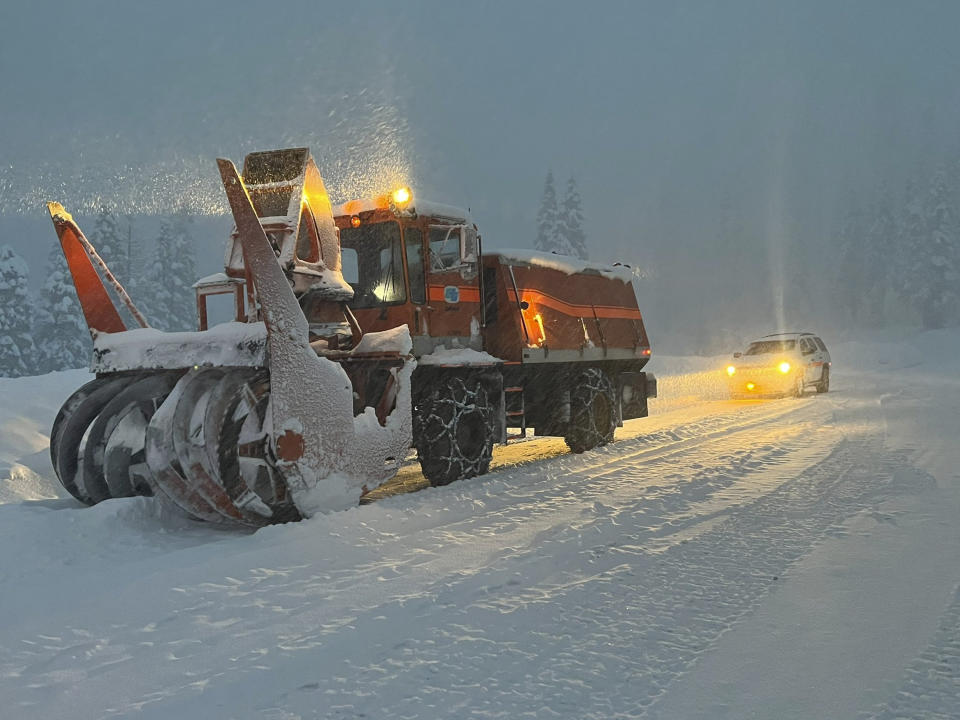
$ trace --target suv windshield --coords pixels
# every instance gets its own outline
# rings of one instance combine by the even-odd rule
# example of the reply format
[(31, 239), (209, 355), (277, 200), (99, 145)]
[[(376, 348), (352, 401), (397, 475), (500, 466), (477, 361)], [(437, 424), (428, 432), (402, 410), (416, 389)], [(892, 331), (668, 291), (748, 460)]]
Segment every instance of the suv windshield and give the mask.
[(354, 308), (368, 308), (384, 304), (404, 302), (405, 296), (400, 225), (395, 221), (375, 223), (342, 229), (340, 233), (343, 278), (353, 287), (355, 295), (349, 305)]
[(752, 343), (744, 354), (747, 355), (754, 355), (769, 354), (793, 351), (796, 345), (796, 340), (778, 340), (776, 341), (761, 341)]

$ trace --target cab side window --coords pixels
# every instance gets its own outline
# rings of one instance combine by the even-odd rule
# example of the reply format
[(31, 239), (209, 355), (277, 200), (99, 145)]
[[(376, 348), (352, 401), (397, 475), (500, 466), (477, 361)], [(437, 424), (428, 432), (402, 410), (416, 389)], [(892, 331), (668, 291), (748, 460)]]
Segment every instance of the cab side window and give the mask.
[(434, 226), (429, 229), (430, 253), (430, 269), (434, 272), (447, 270), (458, 266), (460, 261), (460, 250), (459, 243), (460, 239), (459, 230), (456, 226)]
[(807, 338), (802, 338), (800, 341), (801, 354), (806, 355), (812, 354), (816, 351), (816, 347), (812, 341)]
[(821, 351), (826, 352), (827, 352), (826, 346), (825, 345), (822, 340), (818, 337), (814, 337), (813, 339), (814, 341)]
[(418, 304), (422, 304), (426, 301), (422, 233), (418, 228), (407, 227), (404, 232), (406, 257), (409, 280), (409, 288), (411, 301)]

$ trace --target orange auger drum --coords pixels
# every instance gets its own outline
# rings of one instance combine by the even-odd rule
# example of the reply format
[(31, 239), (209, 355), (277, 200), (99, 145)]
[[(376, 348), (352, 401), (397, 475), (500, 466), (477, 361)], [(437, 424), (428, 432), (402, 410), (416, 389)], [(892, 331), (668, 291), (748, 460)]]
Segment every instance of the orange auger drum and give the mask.
[[(563, 437), (577, 453), (609, 442), (618, 423), (647, 414), (647, 399), (656, 395), (656, 379), (644, 370), (651, 352), (628, 268), (593, 265), (558, 256), (519, 251), (484, 252), (477, 226), (463, 209), (421, 201), (406, 187), (381, 197), (332, 206), (321, 176), (307, 148), (248, 154), (240, 173), (227, 159), (217, 163), (236, 226), (228, 243), (224, 271), (196, 283), (198, 328), (195, 332), (167, 333), (153, 330), (62, 205), (49, 206), (95, 344), (91, 367), (98, 376), (66, 400), (51, 432), (51, 461), (65, 489), (88, 505), (113, 497), (150, 494), (198, 519), (254, 527), (354, 505), (362, 495), (393, 475), (413, 445), (425, 476), (436, 486), (487, 472), (494, 444), (533, 432)], [(207, 300), (217, 294), (232, 294), (235, 320), (208, 328)]]

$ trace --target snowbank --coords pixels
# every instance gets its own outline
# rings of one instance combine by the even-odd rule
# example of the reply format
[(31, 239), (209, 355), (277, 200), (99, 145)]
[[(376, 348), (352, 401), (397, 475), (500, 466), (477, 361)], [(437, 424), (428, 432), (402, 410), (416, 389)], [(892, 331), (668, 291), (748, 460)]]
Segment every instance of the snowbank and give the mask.
[(0, 504), (29, 500), (69, 497), (55, 476), (49, 456), (49, 433), (61, 405), (72, 392), (93, 378), (87, 370), (69, 370), (40, 376), (16, 378), (0, 378)]

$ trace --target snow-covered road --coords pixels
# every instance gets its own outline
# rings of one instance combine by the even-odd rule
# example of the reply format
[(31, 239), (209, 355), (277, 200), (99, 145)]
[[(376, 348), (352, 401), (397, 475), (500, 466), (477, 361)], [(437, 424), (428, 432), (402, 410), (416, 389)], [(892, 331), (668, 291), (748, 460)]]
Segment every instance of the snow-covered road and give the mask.
[(960, 379), (960, 337), (930, 333), (909, 344), (848, 345), (837, 349), (833, 393), (796, 400), (733, 402), (717, 398), (706, 373), (664, 379), (653, 417), (628, 423), (612, 446), (580, 456), (558, 455), (555, 441), (541, 440), (505, 448), (497, 471), (482, 478), (388, 498), (348, 511), (250, 534), (227, 532), (165, 516), (146, 498), (110, 501), (88, 510), (64, 499), (42, 500), (52, 491), (36, 435), (80, 373), (1, 382), (5, 397), (24, 398), (0, 411), (0, 457), (12, 478), (0, 509), (0, 715), (19, 718), (522, 718), (760, 718), (957, 717), (960, 712), (960, 469)]

